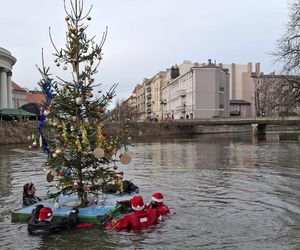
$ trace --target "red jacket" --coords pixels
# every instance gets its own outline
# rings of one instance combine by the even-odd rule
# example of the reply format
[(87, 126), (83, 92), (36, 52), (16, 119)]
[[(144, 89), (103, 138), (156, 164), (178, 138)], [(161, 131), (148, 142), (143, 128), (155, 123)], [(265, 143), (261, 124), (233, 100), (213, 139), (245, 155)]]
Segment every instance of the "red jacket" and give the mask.
[(156, 209), (151, 202), (145, 207), (155, 209), (157, 214), (158, 220), (161, 221), (163, 220), (163, 216), (171, 213), (170, 212), (170, 211), (168, 206), (162, 203), (156, 203), (157, 205)]
[(156, 210), (149, 208), (150, 209), (145, 209), (141, 211), (134, 211), (134, 213), (126, 215), (121, 219), (115, 223), (107, 223), (106, 226), (107, 229), (114, 229), (118, 230), (125, 229), (138, 229), (147, 227), (156, 223), (157, 223), (157, 217)]

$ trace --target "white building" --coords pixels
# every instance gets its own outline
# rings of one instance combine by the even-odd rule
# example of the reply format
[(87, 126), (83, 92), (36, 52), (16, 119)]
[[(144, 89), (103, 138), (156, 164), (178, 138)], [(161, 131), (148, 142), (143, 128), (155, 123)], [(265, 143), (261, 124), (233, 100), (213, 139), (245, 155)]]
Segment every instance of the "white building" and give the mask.
[(162, 88), (162, 97), (164, 119), (190, 119), (220, 117), (229, 117), (229, 77), (228, 70), (217, 66), (209, 60), (208, 64), (200, 66), (198, 63), (192, 64), (189, 61), (190, 67), (187, 67), (187, 60), (181, 65), (177, 67), (173, 67), (166, 73), (170, 72), (170, 76), (169, 80)]
[(9, 51), (5, 49), (0, 47), (0, 109), (5, 108), (13, 108), (12, 99), (12, 84), (11, 80), (12, 74), (12, 67), (15, 63), (16, 62), (16, 58), (12, 56), (10, 52)]

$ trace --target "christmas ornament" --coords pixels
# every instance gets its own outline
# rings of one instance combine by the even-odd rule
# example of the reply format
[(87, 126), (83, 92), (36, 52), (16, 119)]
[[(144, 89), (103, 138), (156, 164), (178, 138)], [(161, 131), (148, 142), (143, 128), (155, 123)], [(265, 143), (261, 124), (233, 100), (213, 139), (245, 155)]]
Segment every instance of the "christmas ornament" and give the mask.
[(37, 148), (38, 146), (36, 139), (32, 144), (33, 149), (34, 148)]
[(41, 134), (39, 137), (39, 147), (42, 148), (43, 142)]
[(75, 101), (77, 105), (81, 105), (83, 102), (83, 98), (81, 97), (77, 97), (75, 100)]
[(89, 17), (88, 15), (87, 20), (89, 20), (90, 22), (91, 18), (90, 15)]
[(72, 170), (69, 168), (68, 167), (66, 174), (69, 178), (72, 174)]
[(120, 162), (125, 165), (129, 164), (131, 161), (131, 157), (129, 155), (125, 154), (121, 154), (120, 157)]
[(118, 168), (115, 164), (113, 167), (114, 170), (117, 170)]
[(55, 151), (55, 153), (56, 155), (60, 155), (62, 153), (61, 149), (57, 148)]
[(77, 131), (77, 136), (80, 137), (82, 136), (82, 132), (80, 131), (81, 130)]
[(93, 93), (89, 93), (88, 95), (91, 99), (93, 97)]
[(102, 131), (101, 134), (104, 138), (105, 137), (109, 134), (105, 131)]
[(65, 142), (63, 145), (64, 148), (67, 148), (68, 144)]
[(54, 175), (52, 175), (52, 171), (51, 171), (47, 174), (46, 178), (47, 182), (52, 182), (54, 178)]
[(102, 113), (106, 112), (105, 111), (105, 109), (104, 108), (100, 108), (100, 110), (98, 110)]
[(73, 122), (76, 122), (77, 118), (76, 116), (72, 116), (71, 119)]
[(104, 150), (103, 149), (98, 147), (99, 148), (96, 148), (93, 152), (95, 158), (99, 159), (103, 157), (104, 157)]
[(65, 64), (63, 67), (63, 70), (67, 71), (65, 70), (67, 70), (67, 66)]
[(44, 116), (48, 116), (50, 114), (50, 110), (49, 109), (45, 109), (43, 112)]
[(125, 150), (124, 154), (127, 155), (132, 158), (133, 156), (132, 152), (129, 151), (129, 149), (125, 149)]
[(65, 18), (66, 21), (69, 21), (69, 17), (67, 15)]

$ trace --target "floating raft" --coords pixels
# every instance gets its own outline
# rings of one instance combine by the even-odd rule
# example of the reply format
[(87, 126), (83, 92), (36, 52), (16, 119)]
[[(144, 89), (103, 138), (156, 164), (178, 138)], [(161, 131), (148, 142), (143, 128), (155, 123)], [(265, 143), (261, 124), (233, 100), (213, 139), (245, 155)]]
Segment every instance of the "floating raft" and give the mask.
[[(122, 205), (119, 204), (118, 201), (127, 200), (131, 200), (134, 194), (126, 195), (102, 194), (100, 200), (97, 205), (91, 205), (87, 207), (81, 208), (77, 207), (79, 211), (78, 217), (79, 219), (79, 223), (91, 223), (102, 224), (103, 220), (101, 218), (105, 217), (106, 215), (110, 215), (114, 216), (120, 213), (122, 209)], [(67, 217), (70, 211), (76, 203), (76, 196), (60, 196), (59, 199), (61, 206), (60, 208), (54, 208), (54, 203), (53, 199), (45, 200), (30, 206), (24, 208), (18, 209), (13, 211), (11, 219), (13, 223), (14, 222), (27, 223), (33, 209), (36, 204), (41, 204), (45, 207), (50, 207), (53, 211), (53, 218), (60, 218)]]

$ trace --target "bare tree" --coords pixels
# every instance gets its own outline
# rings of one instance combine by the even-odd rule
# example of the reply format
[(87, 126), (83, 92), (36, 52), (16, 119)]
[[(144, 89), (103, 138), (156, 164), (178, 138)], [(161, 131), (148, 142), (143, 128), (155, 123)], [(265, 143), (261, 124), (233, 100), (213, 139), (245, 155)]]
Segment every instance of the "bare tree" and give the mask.
[(299, 92), (300, 92), (298, 83), (300, 82), (300, 77), (296, 76), (276, 75), (265, 75), (258, 78), (256, 82), (255, 99), (256, 108), (258, 116), (269, 116), (288, 115), (298, 113), (299, 109), (300, 97)]
[(289, 110), (297, 108), (299, 109), (300, 103), (300, 79), (299, 75), (300, 69), (300, 0), (289, 0), (289, 18), (286, 26), (286, 30), (278, 41), (277, 50), (274, 54), (276, 61), (283, 64), (283, 68), (282, 70), (284, 75), (278, 77), (274, 86), (274, 97), (277, 101), (277, 107), (281, 107), (281, 112), (286, 112)]
[(300, 0), (290, 0), (289, 3), (289, 19), (286, 26), (286, 30), (279, 40), (278, 39), (277, 50), (274, 54), (277, 61), (283, 63), (283, 71), (286, 73), (298, 73), (300, 69)]

